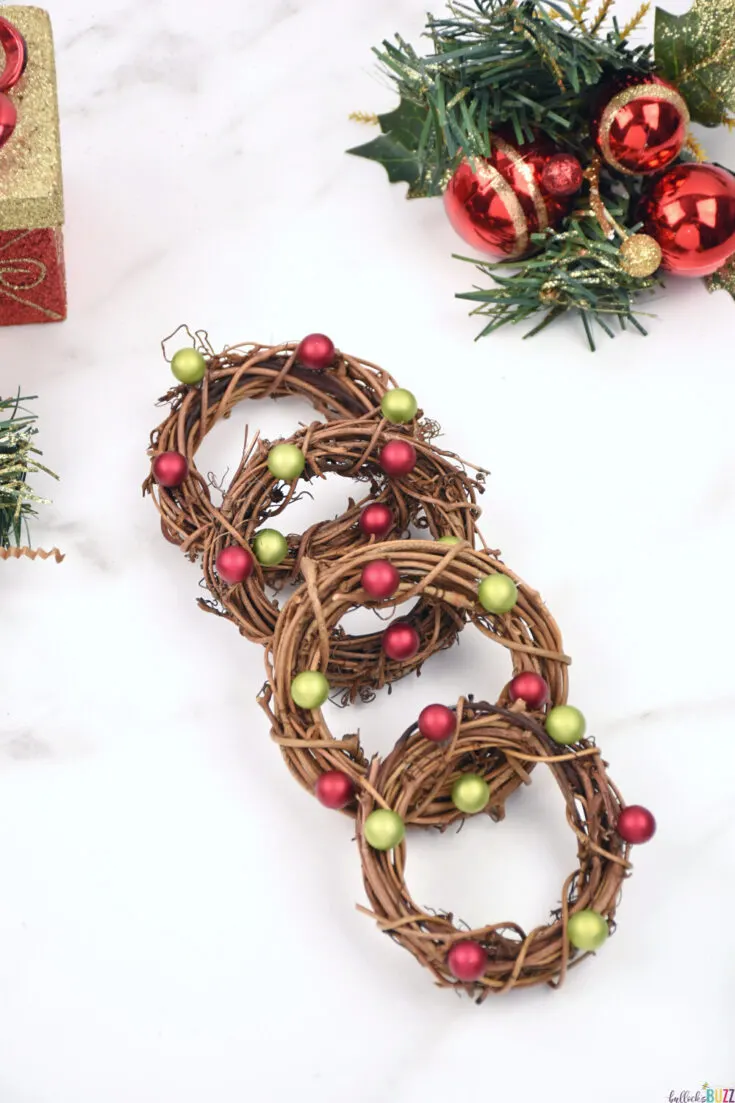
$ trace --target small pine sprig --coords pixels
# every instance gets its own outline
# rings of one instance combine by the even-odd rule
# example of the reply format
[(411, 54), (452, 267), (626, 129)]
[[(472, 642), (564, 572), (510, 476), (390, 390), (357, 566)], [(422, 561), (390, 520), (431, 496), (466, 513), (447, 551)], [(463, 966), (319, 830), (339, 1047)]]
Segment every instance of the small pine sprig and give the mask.
[(47, 504), (47, 500), (37, 495), (29, 485), (28, 477), (42, 472), (54, 478), (59, 478), (36, 458), (42, 454), (33, 444), (33, 439), (37, 433), (36, 416), (26, 410), (22, 404), (32, 400), (36, 396), (0, 399), (0, 548), (19, 547), (28, 532), (28, 519), (36, 515), (36, 505)]

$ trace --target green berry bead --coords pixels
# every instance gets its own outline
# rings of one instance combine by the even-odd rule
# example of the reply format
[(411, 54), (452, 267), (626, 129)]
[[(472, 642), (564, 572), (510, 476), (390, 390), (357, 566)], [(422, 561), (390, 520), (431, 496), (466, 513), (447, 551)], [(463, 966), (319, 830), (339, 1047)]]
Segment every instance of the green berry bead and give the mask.
[(288, 545), (284, 536), (278, 530), (265, 528), (257, 532), (253, 541), (253, 550), (259, 563), (265, 566), (274, 566), (280, 564), (288, 554)]
[(291, 684), (291, 696), (296, 705), (301, 708), (311, 710), (319, 708), (326, 702), (331, 688), (326, 678), (320, 671), (303, 671), (294, 677)]
[(409, 390), (402, 388), (396, 388), (386, 392), (381, 401), (381, 410), (384, 417), (390, 422), (396, 424), (403, 424), (413, 420), (419, 407), (416, 398)]
[(372, 848), (382, 851), (387, 851), (398, 845), (404, 839), (405, 827), (402, 818), (394, 811), (387, 809), (379, 808), (370, 813), (365, 820), (363, 831), (365, 839)]
[(305, 465), (305, 457), (303, 453), (297, 446), (287, 443), (279, 443), (270, 449), (267, 460), (267, 465), (270, 472), (276, 479), (290, 482), (298, 478), (303, 472)]
[(206, 372), (207, 364), (201, 353), (194, 348), (189, 347), (178, 350), (172, 358), (171, 369), (176, 379), (185, 384), (193, 385), (201, 381)]
[(443, 545), (454, 546), (460, 543), (461, 541), (459, 537), (452, 535), (448, 535), (436, 539), (436, 542)]
[(584, 737), (586, 729), (586, 721), (580, 710), (573, 706), (567, 705), (559, 705), (550, 709), (546, 717), (545, 727), (548, 734), (557, 744), (568, 745), (573, 744), (579, 741)]
[(585, 951), (594, 951), (600, 948), (609, 936), (609, 929), (607, 920), (599, 913), (591, 909), (586, 909), (569, 916), (567, 927), (568, 938), (575, 948)]
[(508, 612), (516, 605), (518, 598), (518, 590), (514, 581), (502, 573), (494, 573), (483, 579), (478, 590), (478, 599), (485, 610), (495, 614), (503, 614)]
[(451, 795), (454, 805), (462, 812), (472, 814), (482, 811), (488, 804), (490, 797), (490, 788), (484, 778), (476, 774), (464, 774), (454, 782)]

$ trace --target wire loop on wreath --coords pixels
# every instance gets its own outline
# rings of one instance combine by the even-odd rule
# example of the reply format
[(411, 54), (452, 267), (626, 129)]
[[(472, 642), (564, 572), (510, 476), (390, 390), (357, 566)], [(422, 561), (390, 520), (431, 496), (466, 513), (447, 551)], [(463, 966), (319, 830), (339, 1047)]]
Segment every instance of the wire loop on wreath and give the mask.
[[(598, 748), (588, 739), (567, 750), (551, 741), (538, 717), (518, 706), (508, 709), (484, 703), (460, 702), (457, 711), (459, 722), (455, 736), (447, 744), (434, 744), (409, 731), (384, 760), (374, 759), (361, 789), (357, 819), (357, 834), (365, 887), (372, 909), (359, 909), (377, 920), (379, 926), (430, 970), (438, 985), (467, 991), (481, 1002), (490, 994), (543, 983), (556, 987), (562, 983), (569, 967), (587, 955), (573, 949), (568, 932), (570, 916), (590, 908), (612, 926), (623, 880), (629, 869), (628, 846), (615, 830), (623, 799), (608, 776)], [(528, 932), (516, 922), (498, 922), (473, 930), (456, 925), (451, 912), (428, 912), (415, 904), (405, 881), (406, 841), (385, 852), (371, 847), (364, 836), (365, 820), (376, 807), (388, 807), (404, 817), (407, 824), (430, 822), (450, 798), (453, 782), (466, 771), (480, 773), (489, 758), (496, 774), (490, 777), (491, 804), (498, 801), (497, 787), (507, 784), (508, 770), (521, 770), (539, 762), (549, 766), (566, 802), (566, 818), (577, 839), (579, 867), (564, 880), (560, 906), (549, 921)], [(452, 946), (469, 940), (481, 947), (487, 960), (482, 975), (470, 983), (456, 978), (447, 962)], [(432, 817), (413, 818), (408, 812), (416, 803), (425, 812), (432, 809)]]
[[(295, 676), (304, 671), (330, 671), (336, 663), (331, 641), (343, 615), (361, 605), (378, 610), (393, 609), (418, 596), (433, 619), (428, 640), (423, 638), (416, 656), (402, 664), (381, 653), (377, 682), (372, 671), (370, 684), (384, 685), (412, 671), (420, 672), (423, 661), (447, 643), (443, 627), (445, 619), (453, 619), (455, 633), (471, 621), (478, 629), (510, 652), (513, 676), (525, 670), (540, 674), (548, 683), (551, 706), (565, 703), (567, 695), (567, 669), (570, 659), (563, 653), (560, 632), (539, 595), (514, 575), (500, 560), (486, 551), (475, 551), (464, 542), (450, 547), (423, 540), (391, 541), (352, 550), (335, 562), (304, 560), (305, 583), (292, 595), (281, 613), (273, 640), (266, 649), (267, 684), (259, 699), (270, 720), (272, 737), (279, 746), (290, 771), (303, 786), (312, 791), (323, 773), (339, 769), (358, 783), (367, 776), (368, 762), (356, 733), (334, 739), (320, 709), (304, 710), (294, 702), (290, 687)], [(512, 611), (498, 616), (486, 612), (478, 602), (478, 583), (486, 576), (498, 573), (516, 582), (519, 597)], [(361, 586), (362, 568), (378, 559), (386, 559), (398, 570), (401, 582), (394, 596), (383, 601), (370, 599)], [(355, 651), (341, 671), (338, 685), (350, 686), (348, 697), (365, 684), (361, 651)], [(432, 821), (439, 825), (457, 818), (455, 810), (445, 809)], [(522, 770), (513, 767), (513, 789), (523, 780)], [(491, 811), (499, 817), (503, 809), (497, 805)]]

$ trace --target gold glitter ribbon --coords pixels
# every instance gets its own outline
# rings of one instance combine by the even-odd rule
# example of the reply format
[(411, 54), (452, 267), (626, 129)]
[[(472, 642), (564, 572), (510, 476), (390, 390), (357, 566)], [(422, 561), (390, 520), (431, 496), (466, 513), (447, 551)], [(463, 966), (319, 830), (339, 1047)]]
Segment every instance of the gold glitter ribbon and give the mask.
[(504, 154), (526, 182), (529, 195), (536, 211), (539, 232), (545, 230), (548, 226), (548, 212), (538, 183), (534, 173), (533, 167), (523, 156), (520, 152), (501, 139), (497, 138), (492, 139), (497, 149)]
[(510, 183), (494, 167), (487, 163), (483, 163), (478, 168), (478, 177), (488, 180), (505, 206), (516, 236), (515, 244), (511, 252), (506, 255), (510, 258), (520, 255), (527, 251), (529, 239), (527, 219), (520, 202)]
[(685, 128), (689, 126), (690, 118), (685, 100), (675, 89), (657, 85), (640, 84), (631, 86), (621, 91), (608, 102), (601, 116), (599, 127), (599, 141), (606, 162), (620, 172), (629, 175), (638, 175), (618, 162), (611, 149), (610, 132), (617, 112), (641, 97), (666, 102), (676, 107), (683, 119)]
[[(43, 306), (19, 292), (26, 292), (39, 286), (45, 281), (48, 267), (36, 258), (29, 257), (11, 258), (0, 256), (0, 297), (4, 297), (35, 310), (53, 322), (64, 320), (62, 315)], [(24, 231), (0, 247), (0, 254), (20, 241), (33, 231)]]

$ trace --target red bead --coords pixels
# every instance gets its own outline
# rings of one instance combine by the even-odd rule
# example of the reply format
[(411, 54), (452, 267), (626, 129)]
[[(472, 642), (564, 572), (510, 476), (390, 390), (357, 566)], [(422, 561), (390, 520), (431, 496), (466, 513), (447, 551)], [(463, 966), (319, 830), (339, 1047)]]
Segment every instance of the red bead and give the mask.
[(735, 252), (735, 176), (715, 164), (684, 163), (675, 166), (656, 179), (638, 214), (643, 224), (643, 230), (657, 241), (662, 251), (662, 267), (675, 275), (693, 277), (709, 275), (722, 266)]
[(439, 742), (446, 740), (454, 733), (456, 726), (456, 715), (452, 710), (441, 704), (430, 704), (421, 711), (418, 720), (418, 726), (420, 734), (432, 741)]
[(215, 567), (219, 576), (225, 582), (232, 585), (240, 583), (247, 579), (253, 571), (254, 559), (252, 553), (247, 549), (238, 545), (229, 545), (221, 550), (215, 559)]
[(634, 75), (607, 88), (600, 100), (591, 123), (591, 136), (606, 163), (620, 172), (637, 175), (659, 172), (671, 164), (678, 156), (685, 142), (689, 119), (686, 103), (674, 87), (655, 75)]
[(451, 972), (458, 980), (466, 982), (474, 982), (484, 975), (488, 960), (486, 951), (480, 944), (472, 940), (466, 939), (454, 943), (447, 954), (447, 963)]
[(318, 333), (313, 333), (303, 338), (297, 349), (297, 359), (302, 366), (314, 370), (323, 370), (333, 363), (335, 355), (335, 346), (328, 336)]
[(9, 97), (0, 93), (0, 147), (4, 145), (12, 135), (16, 125), (17, 117), (17, 113), (15, 105)]
[(166, 488), (178, 487), (188, 477), (188, 464), (186, 458), (181, 453), (174, 451), (169, 451), (158, 454), (154, 459), (152, 465), (153, 476), (159, 485)]
[(540, 709), (550, 700), (550, 693), (548, 683), (538, 674), (531, 671), (523, 671), (514, 677), (508, 685), (508, 692), (511, 701), (523, 700), (531, 709)]
[(630, 805), (623, 809), (618, 818), (616, 829), (622, 839), (631, 844), (641, 844), (650, 840), (656, 831), (656, 820), (650, 811), (642, 806), (636, 805)]
[(492, 150), (490, 158), (477, 158), (474, 168), (464, 160), (456, 170), (444, 193), (445, 210), (452, 225), (459, 235), (474, 248), (494, 256), (521, 257), (532, 249), (531, 235), (557, 224), (569, 208), (569, 201), (552, 195), (541, 188), (541, 176), (548, 160), (556, 151), (555, 147), (540, 141), (520, 146), (509, 136), (492, 135)]
[(362, 586), (369, 596), (378, 600), (382, 600), (392, 597), (400, 584), (400, 576), (395, 566), (385, 559), (380, 559), (367, 564), (362, 570), (361, 579)]
[(388, 626), (383, 633), (382, 644), (385, 654), (391, 659), (398, 662), (410, 661), (418, 652), (420, 647), (420, 638), (416, 629), (405, 621), (395, 621)]
[(548, 194), (558, 197), (571, 196), (580, 190), (584, 179), (583, 170), (579, 161), (573, 154), (565, 153), (560, 153), (550, 157), (544, 167), (541, 178), (542, 187)]
[(5, 55), (5, 63), (0, 78), (0, 92), (6, 92), (14, 86), (23, 74), (27, 63), (27, 47), (24, 37), (14, 25), (4, 18), (0, 16), (0, 45)]
[(361, 531), (368, 536), (375, 536), (381, 539), (385, 537), (393, 527), (394, 519), (391, 510), (385, 505), (381, 503), (371, 503), (362, 510), (358, 521)]
[(379, 462), (381, 468), (389, 477), (400, 477), (412, 471), (417, 461), (417, 456), (415, 448), (408, 440), (394, 439), (388, 441), (383, 447), (380, 453)]
[(348, 775), (340, 771), (332, 770), (326, 772), (320, 776), (316, 783), (314, 792), (321, 804), (328, 808), (338, 810), (344, 808), (352, 799), (354, 795), (354, 783)]

